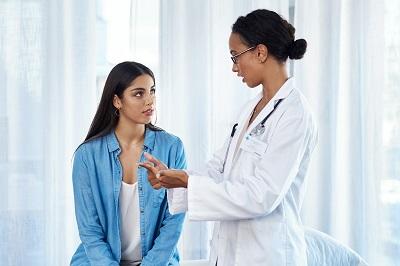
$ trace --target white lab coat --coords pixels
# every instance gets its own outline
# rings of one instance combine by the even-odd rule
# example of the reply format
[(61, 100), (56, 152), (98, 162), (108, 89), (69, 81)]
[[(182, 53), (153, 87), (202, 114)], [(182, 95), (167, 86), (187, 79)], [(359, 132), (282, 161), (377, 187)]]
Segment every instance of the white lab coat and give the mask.
[[(210, 266), (214, 266), (218, 258), (218, 266), (247, 266), (268, 265), (272, 266), (295, 265), (307, 265), (306, 248), (300, 215), (300, 211), (305, 191), (305, 180), (311, 154), (316, 144), (317, 130), (307, 103), (303, 95), (295, 88), (293, 78), (289, 78), (273, 98), (263, 109), (252, 124), (247, 129), (248, 121), (253, 109), (262, 96), (261, 94), (247, 104), (238, 120), (238, 127), (230, 146), (225, 166), (225, 172), (221, 174), (224, 157), (228, 148), (229, 136), (225, 144), (213, 157), (202, 172), (189, 172), (188, 189), (168, 189), (169, 210), (172, 214), (188, 210), (189, 220), (209, 220), (216, 221), (211, 245)], [(261, 136), (249, 136), (250, 132), (272, 110), (274, 105), (280, 99), (284, 99), (265, 123), (266, 130)], [(239, 141), (243, 129), (243, 139)], [(238, 148), (234, 158), (236, 147)]]

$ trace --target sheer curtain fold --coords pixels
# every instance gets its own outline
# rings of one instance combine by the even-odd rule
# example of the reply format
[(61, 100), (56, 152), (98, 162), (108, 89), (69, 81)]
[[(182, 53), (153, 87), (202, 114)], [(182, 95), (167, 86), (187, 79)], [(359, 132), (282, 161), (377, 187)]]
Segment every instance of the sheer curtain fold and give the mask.
[(83, 2), (74, 0), (72, 1), (52, 1), (45, 9), (45, 16), (47, 27), (44, 33), (45, 45), (42, 50), (46, 51), (43, 59), (44, 67), (44, 82), (43, 113), (44, 119), (42, 137), (45, 144), (43, 149), (45, 174), (44, 185), (46, 193), (44, 198), (46, 248), (46, 265), (65, 265), (70, 259), (77, 246), (78, 238), (76, 230), (72, 192), (71, 169), (74, 150), (84, 138), (97, 105), (96, 84), (96, 59), (95, 55), (96, 29), (96, 1), (92, 0)]
[[(304, 209), (303, 221), (328, 233), (355, 249), (374, 266), (378, 255), (378, 232), (379, 228), (378, 215), (378, 182), (380, 162), (379, 124), (380, 110), (375, 106), (380, 106), (381, 98), (378, 88), (383, 85), (383, 58), (378, 56), (379, 51), (383, 46), (383, 4), (376, 1), (323, 1), (313, 1), (313, 9), (308, 8), (298, 0), (295, 6), (295, 23), (297, 38), (305, 38), (309, 44), (304, 60), (295, 65), (294, 75), (300, 88), (304, 91), (314, 108), (319, 126), (319, 143), (311, 169), (308, 191)], [(317, 208), (310, 208), (317, 204)]]
[(87, 129), (96, 103), (94, 46), (95, 42), (95, 0), (81, 1), (9, 0), (0, 2), (0, 63), (0, 75), (2, 81), (0, 85), (1, 113), (1, 138), (7, 145), (2, 146), (0, 165), (1, 176), (0, 231), (0, 260), (2, 265), (67, 265), (76, 246), (77, 236), (73, 208), (72, 185), (70, 173), (73, 151), (85, 135), (81, 134)]
[(96, 0), (82, 2), (74, 0), (72, 1), (65, 1), (53, 2), (45, 7), (45, 15), (46, 31), (42, 32), (45, 42), (44, 49), (43, 66), (44, 79), (43, 84), (44, 100), (50, 100), (44, 106), (49, 123), (52, 130), (45, 132), (52, 136), (57, 135), (58, 140), (64, 140), (58, 144), (63, 145), (68, 156), (72, 155), (74, 148), (84, 138), (97, 106), (95, 59), (96, 47)]

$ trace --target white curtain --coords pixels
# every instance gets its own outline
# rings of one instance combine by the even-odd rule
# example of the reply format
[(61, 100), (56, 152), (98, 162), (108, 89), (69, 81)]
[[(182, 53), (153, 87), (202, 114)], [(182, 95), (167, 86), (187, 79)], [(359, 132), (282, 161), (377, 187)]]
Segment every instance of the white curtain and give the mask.
[[(240, 15), (245, 15), (255, 9), (260, 8), (272, 9), (287, 17), (289, 12), (289, 1), (272, 0), (268, 1), (243, 1), (239, 0), (201, 1), (161, 1), (160, 12), (160, 74), (158, 110), (159, 125), (182, 138), (187, 154), (189, 168), (199, 168), (222, 143), (234, 124), (241, 106), (256, 93), (259, 89), (250, 90), (231, 72), (232, 64), (229, 51), (228, 41), (232, 25)], [(209, 251), (210, 225), (204, 222), (186, 222), (180, 244), (181, 254), (184, 259), (201, 259), (208, 258)]]
[[(231, 26), (238, 17), (258, 8), (272, 9), (287, 18), (294, 13), (297, 38), (305, 38), (309, 44), (305, 58), (295, 63), (293, 69), (298, 85), (310, 102), (319, 126), (319, 143), (313, 157), (309, 173), (308, 190), (303, 210), (304, 223), (328, 233), (356, 250), (372, 265), (390, 265), (382, 262), (382, 215), (379, 211), (380, 185), (384, 162), (382, 154), (382, 94), (384, 71), (382, 49), (384, 40), (383, 1), (365, 0), (309, 1), (250, 0), (160, 1), (160, 8), (142, 10), (144, 1), (130, 0), (129, 45), (134, 52), (106, 54), (112, 40), (96, 39), (96, 32), (104, 37), (108, 28), (96, 20), (100, 0), (79, 1), (19, 0), (1, 0), (0, 5), (0, 148), (0, 265), (67, 265), (79, 241), (74, 216), (71, 177), (71, 162), (74, 149), (84, 138), (96, 109), (99, 92), (96, 88), (96, 75), (99, 83), (97, 87), (102, 89), (102, 80), (115, 60), (135, 60), (143, 62), (155, 69), (158, 89), (158, 125), (182, 138), (185, 144), (190, 168), (198, 168), (219, 147), (234, 123), (241, 106), (261, 88), (250, 90), (232, 73), (228, 42)], [(185, 259), (207, 258), (211, 223), (187, 221), (180, 242), (181, 255)], [(144, 14), (160, 16), (159, 41), (153, 29), (145, 27), (150, 21), (143, 18)], [(152, 54), (158, 40), (160, 51)], [(119, 32), (113, 39), (118, 39), (125, 33)]]
[(382, 145), (381, 140), (382, 124), (382, 94), (384, 75), (383, 67), (384, 31), (383, 23), (384, 1), (367, 0), (363, 1), (352, 0), (330, 1), (308, 0), (310, 1), (295, 1), (295, 18), (296, 36), (304, 38), (308, 41), (308, 50), (303, 60), (295, 64), (294, 73), (299, 86), (307, 96), (314, 110), (318, 122), (319, 134), (319, 142), (313, 157), (310, 172), (303, 216), (304, 223), (328, 233), (357, 251), (372, 265), (384, 265), (380, 259), (380, 223), (379, 202), (380, 178), (382, 174)]
[(3, 0), (0, 4), (0, 139), (1, 146), (0, 157), (0, 265), (21, 265), (67, 265), (76, 246), (77, 237), (73, 207), (72, 185), (70, 173), (73, 150), (83, 138), (88, 128), (96, 106), (95, 75), (95, 9), (94, 0), (85, 1)]

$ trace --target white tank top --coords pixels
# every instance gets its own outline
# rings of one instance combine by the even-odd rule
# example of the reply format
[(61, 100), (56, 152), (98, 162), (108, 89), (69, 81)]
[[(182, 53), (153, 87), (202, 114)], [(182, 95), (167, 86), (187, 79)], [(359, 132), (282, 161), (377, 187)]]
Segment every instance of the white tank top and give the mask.
[(142, 259), (140, 241), (140, 221), (139, 198), (137, 186), (137, 182), (133, 184), (128, 184), (122, 181), (121, 184), (121, 188), (119, 197), (120, 213), (120, 222), (121, 250), (121, 265), (139, 265)]

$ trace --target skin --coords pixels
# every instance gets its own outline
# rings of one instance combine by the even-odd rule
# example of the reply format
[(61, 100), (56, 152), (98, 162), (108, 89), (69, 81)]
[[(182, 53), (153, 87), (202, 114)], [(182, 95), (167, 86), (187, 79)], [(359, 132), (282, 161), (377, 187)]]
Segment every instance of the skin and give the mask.
[(139, 161), (143, 147), (145, 131), (145, 124), (151, 123), (155, 108), (155, 86), (152, 77), (148, 75), (142, 75), (133, 80), (129, 87), (125, 89), (121, 98), (114, 94), (113, 104), (119, 111), (119, 120), (115, 129), (115, 133), (121, 148), (121, 152), (119, 157), (123, 170), (123, 180), (125, 183), (132, 184), (137, 181), (137, 169), (138, 165), (131, 163)]
[(139, 166), (146, 168), (148, 171), (148, 179), (150, 183), (154, 189), (158, 189), (162, 187), (168, 188), (172, 188), (183, 187), (187, 188), (188, 179), (189, 177), (185, 171), (172, 169), (168, 169), (166, 165), (153, 156), (145, 152), (145, 156), (147, 161), (143, 163), (139, 163)]
[[(262, 85), (262, 98), (254, 108), (254, 112), (249, 122), (249, 126), (282, 86), (288, 78), (286, 67), (286, 63), (278, 61), (273, 55), (269, 54), (267, 46), (259, 43), (254, 49), (244, 53), (237, 57), (237, 63), (232, 65), (232, 71), (237, 74), (248, 87), (253, 88)], [(156, 158), (150, 155), (145, 155), (148, 161), (138, 165), (144, 167), (148, 170), (148, 178), (154, 189), (159, 189), (160, 187), (173, 188), (182, 187), (187, 188), (189, 177), (185, 171), (179, 170), (168, 170), (166, 166)], [(238, 54), (246, 49), (250, 48), (246, 43), (242, 41), (239, 34), (235, 33), (231, 33), (229, 40), (229, 47), (231, 55)]]

